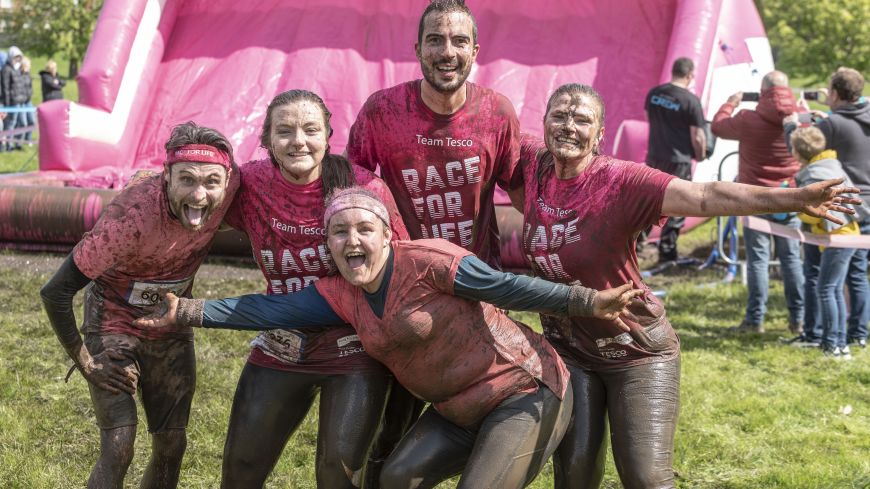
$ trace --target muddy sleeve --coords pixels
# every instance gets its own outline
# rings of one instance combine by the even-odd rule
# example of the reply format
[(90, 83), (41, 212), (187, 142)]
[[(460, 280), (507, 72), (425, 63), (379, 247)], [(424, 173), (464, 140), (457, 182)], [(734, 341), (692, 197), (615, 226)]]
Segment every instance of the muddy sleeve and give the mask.
[(572, 286), (550, 282), (542, 279), (502, 272), (492, 268), (474, 255), (468, 255), (461, 260), (454, 279), (454, 294), (465, 299), (487, 302), (501, 308), (511, 310), (520, 310), (563, 315), (568, 314), (569, 292)]
[(314, 327), (340, 326), (346, 324), (335, 312), (315, 287), (307, 287), (301, 291), (285, 295), (270, 295), (254, 294), (218, 300), (205, 301), (202, 313), (202, 327), (209, 328), (248, 330), (291, 329)]
[(49, 281), (44, 285), (40, 291), (42, 301), (50, 322), (60, 342), (68, 352), (77, 347), (81, 344), (81, 337), (77, 329), (76, 321), (73, 309), (73, 299), (77, 292), (89, 284), (91, 280), (79, 270), (70, 253), (64, 261), (59, 269)]

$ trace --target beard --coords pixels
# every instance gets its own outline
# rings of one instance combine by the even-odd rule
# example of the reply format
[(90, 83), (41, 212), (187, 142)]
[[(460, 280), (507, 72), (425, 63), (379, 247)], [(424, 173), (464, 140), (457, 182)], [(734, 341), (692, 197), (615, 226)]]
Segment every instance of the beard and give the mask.
[(450, 81), (444, 81), (439, 79), (436, 65), (443, 63), (443, 59), (431, 64), (432, 65), (421, 64), (424, 79), (432, 88), (441, 93), (448, 94), (454, 92), (463, 86), (470, 73), (470, 65), (462, 62), (457, 62), (456, 74), (456, 78)]

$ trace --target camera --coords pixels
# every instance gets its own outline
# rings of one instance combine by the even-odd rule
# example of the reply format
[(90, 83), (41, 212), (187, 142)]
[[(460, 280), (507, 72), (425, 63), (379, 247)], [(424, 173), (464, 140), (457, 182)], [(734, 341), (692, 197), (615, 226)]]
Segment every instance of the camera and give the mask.
[(813, 113), (808, 112), (804, 112), (806, 113), (799, 113), (798, 116), (798, 122), (801, 124), (811, 124), (815, 122)]
[(741, 101), (757, 102), (759, 99), (759, 92), (743, 92)]
[(819, 99), (819, 91), (803, 91), (802, 95), (804, 99), (810, 101), (810, 100), (814, 101), (818, 101)]

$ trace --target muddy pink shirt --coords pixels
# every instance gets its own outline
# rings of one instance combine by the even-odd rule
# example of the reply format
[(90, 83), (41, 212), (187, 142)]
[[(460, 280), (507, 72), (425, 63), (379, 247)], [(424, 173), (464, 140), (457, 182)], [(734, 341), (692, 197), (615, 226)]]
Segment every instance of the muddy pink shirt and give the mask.
[(318, 291), (338, 315), (354, 326), (369, 354), (391, 370), (399, 382), (418, 397), (430, 401), (445, 418), (461, 426), (472, 427), (503, 400), (516, 393), (536, 388), (535, 379), (544, 384), (560, 398), (564, 395), (569, 377), (566, 367), (553, 348), (543, 337), (521, 323), (513, 320), (493, 305), (453, 296), (453, 282), (461, 259), (472, 253), (443, 240), (394, 241), (394, 262), (382, 318), (377, 317), (365, 297), (363, 289), (352, 285), (341, 277), (330, 277), (315, 284)]
[(626, 334), (610, 321), (593, 318), (572, 318), (540, 315), (544, 333), (568, 363), (591, 369), (618, 368), (674, 358), (679, 354), (679, 341), (666, 316), (662, 303), (642, 281), (635, 251), (635, 240), (640, 231), (662, 220), (661, 210), (666, 187), (674, 177), (641, 164), (619, 160), (606, 156), (597, 156), (579, 176), (565, 180), (558, 180), (552, 167), (545, 171), (539, 184), (537, 173), (544, 146), (542, 142), (529, 141), (524, 136), (522, 161), (525, 184), (523, 248), (535, 274), (555, 282), (569, 283), (578, 279), (584, 286), (600, 290), (619, 286), (631, 281), (646, 293), (628, 307), (637, 320), (623, 318), (632, 330)]
[(519, 155), (519, 125), (512, 103), (503, 95), (467, 81), (467, 99), (462, 108), (450, 115), (439, 115), (426, 106), (421, 98), (420, 79), (376, 92), (366, 101), (350, 131), (347, 153), (351, 161), (373, 171), (380, 165), (380, 174), (392, 192), (412, 239), (443, 238), (473, 252), (484, 261), (499, 269), (499, 238), (493, 200), (496, 181), (504, 188), (509, 188)]
[[(254, 256), (265, 278), (267, 294), (285, 294), (299, 291), (328, 274), (328, 257), (323, 220), (325, 208), (322, 183), (320, 179), (304, 186), (288, 183), (268, 158), (241, 165), (241, 187), (225, 219), (231, 226), (246, 233), (251, 241)], [(249, 361), (255, 365), (288, 371), (337, 374), (361, 371), (382, 370), (382, 366), (367, 355), (354, 330), (349, 326), (324, 329), (279, 330), (264, 332), (255, 339)], [(392, 197), (385, 184), (370, 171), (353, 166), (356, 184), (369, 190), (382, 199), (390, 214), (394, 239), (407, 239), (408, 235)]]
[(93, 281), (85, 296), (85, 316), (82, 330), (86, 333), (108, 334), (121, 333), (149, 339), (192, 337), (191, 329), (140, 329), (132, 324), (132, 320), (155, 312), (161, 292), (171, 291), (179, 296), (190, 297), (194, 276), (205, 256), (239, 185), (238, 171), (231, 171), (224, 201), (211, 215), (200, 230), (188, 230), (171, 214), (165, 191), (163, 173), (143, 178), (123, 189), (109, 204), (92, 230), (86, 233), (72, 251), (73, 259), (79, 270)]

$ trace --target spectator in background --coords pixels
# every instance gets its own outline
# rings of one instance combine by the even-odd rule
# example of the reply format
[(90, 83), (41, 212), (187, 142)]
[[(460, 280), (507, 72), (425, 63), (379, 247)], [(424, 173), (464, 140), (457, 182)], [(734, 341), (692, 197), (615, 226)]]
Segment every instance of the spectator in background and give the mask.
[[(769, 187), (787, 187), (792, 186), (794, 176), (801, 167), (790, 153), (783, 137), (782, 117), (796, 111), (796, 103), (788, 85), (788, 77), (780, 71), (773, 71), (763, 77), (759, 101), (754, 110), (744, 110), (732, 115), (742, 101), (742, 92), (735, 93), (723, 104), (715, 115), (711, 128), (713, 134), (721, 138), (739, 141), (739, 168), (736, 182)], [(761, 333), (767, 305), (771, 235), (744, 227), (749, 295), (744, 320), (731, 331)], [(789, 312), (789, 330), (793, 335), (802, 332), (804, 319), (804, 279), (800, 254), (800, 243), (796, 240), (774, 236), (776, 253), (781, 265), (787, 305)], [(794, 213), (766, 214), (759, 217), (797, 229), (801, 227), (801, 222)]]
[[(805, 340), (819, 342), (824, 354), (835, 359), (851, 360), (851, 356), (846, 337), (846, 308), (843, 287), (854, 249), (816, 246), (806, 243), (805, 248), (807, 291), (807, 322), (804, 334)], [(795, 177), (799, 186), (804, 186), (827, 179), (843, 178), (845, 186), (853, 186), (834, 150), (826, 150), (826, 138), (817, 127), (805, 127), (795, 131), (791, 137), (793, 155), (803, 167)], [(860, 235), (859, 222), (870, 216), (870, 207), (863, 204), (854, 206), (857, 214), (833, 213), (846, 224), (840, 225), (800, 213), (800, 219), (810, 225), (813, 234)]]
[[(685, 180), (691, 180), (692, 170), (692, 159), (702, 160), (706, 158), (706, 139), (704, 131), (704, 118), (700, 100), (688, 88), (694, 78), (694, 63), (688, 58), (679, 58), (672, 64), (672, 77), (671, 81), (650, 90), (646, 97), (645, 108), (649, 122), (649, 137), (646, 161), (649, 166)], [(677, 246), (677, 238), (684, 224), (684, 217), (672, 217), (668, 218), (662, 229), (658, 246), (659, 262), (675, 261), (678, 257)]]
[[(0, 50), (0, 70), (2, 70), (2, 67), (5, 66), (8, 56), (7, 52)], [(0, 112), (0, 131), (4, 130), (3, 129), (3, 121), (6, 117), (6, 112)], [(3, 105), (3, 93), (2, 84), (0, 84), (0, 107), (4, 106)], [(5, 145), (1, 135), (0, 138), (0, 152), (4, 151)]]
[[(19, 77), (19, 82), (22, 86), (26, 100), (22, 103), (21, 107), (25, 109), (33, 109), (32, 99), (33, 91), (33, 86), (31, 72), (31, 60), (27, 57), (22, 57), (21, 70)], [(22, 128), (35, 126), (35, 112), (32, 110), (24, 112), (17, 113), (18, 120), (16, 126)], [(22, 141), (26, 141), (28, 145), (32, 145), (32, 130), (29, 130), (22, 135), (15, 136)]]
[[(864, 78), (861, 73), (851, 68), (844, 67), (837, 70), (831, 77), (828, 89), (827, 103), (830, 107), (832, 112), (829, 117), (823, 119), (816, 125), (826, 137), (826, 148), (835, 150), (845, 172), (861, 191), (860, 196), (866, 204), (870, 204), (870, 103), (861, 99), (864, 86)], [(848, 322), (847, 341), (865, 349), (868, 336), (868, 320), (870, 320), (870, 287), (867, 280), (868, 250), (860, 249), (855, 252), (850, 263), (846, 282), (848, 286), (851, 307)], [(861, 234), (870, 234), (870, 217), (866, 217), (859, 222)]]
[[(20, 80), (20, 71), (23, 54), (17, 46), (11, 46), (8, 52), (8, 57), (6, 62), (0, 69), (0, 95), (2, 95), (2, 100), (0, 100), (0, 106), (9, 107), (15, 107), (24, 103), (25, 95), (23, 92), (23, 87)], [(3, 121), (3, 131), (12, 131), (16, 126), (19, 117), (14, 113), (10, 113)], [(8, 151), (13, 149), (11, 141), (7, 139), (0, 146), (0, 152), (4, 149)], [(14, 149), (21, 149), (20, 144)]]
[(57, 74), (57, 63), (53, 60), (49, 60), (46, 64), (45, 69), (39, 72), (41, 80), (42, 101), (59, 100), (64, 98), (63, 89), (67, 82)]

